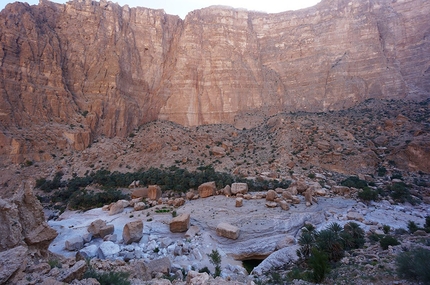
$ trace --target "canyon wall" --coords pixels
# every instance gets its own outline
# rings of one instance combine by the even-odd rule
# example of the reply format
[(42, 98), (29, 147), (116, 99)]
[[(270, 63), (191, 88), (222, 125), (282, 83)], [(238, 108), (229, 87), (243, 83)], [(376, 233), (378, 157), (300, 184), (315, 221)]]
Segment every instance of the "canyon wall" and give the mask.
[(20, 3), (8, 4), (0, 14), (0, 132), (0, 156), (28, 148), (27, 131), (39, 127), (37, 133), (75, 149), (85, 149), (98, 136), (126, 136), (142, 123), (158, 119), (168, 120), (187, 126), (220, 123), (234, 124), (239, 115), (260, 113), (270, 115), (285, 111), (305, 111), (318, 112), (348, 108), (369, 98), (423, 98), (430, 96), (430, 2), (426, 0), (325, 0), (311, 8), (275, 14), (269, 14), (216, 6), (190, 12), (184, 20), (160, 10), (123, 7), (107, 1), (74, 0), (63, 5), (43, 0), (37, 6)]

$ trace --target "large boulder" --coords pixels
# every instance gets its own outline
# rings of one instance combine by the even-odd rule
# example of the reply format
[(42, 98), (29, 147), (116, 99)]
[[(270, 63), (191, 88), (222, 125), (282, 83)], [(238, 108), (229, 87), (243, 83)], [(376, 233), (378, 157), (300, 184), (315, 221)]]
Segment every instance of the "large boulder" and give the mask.
[(110, 207), (109, 211), (109, 215), (113, 215), (118, 214), (122, 212), (123, 212), (124, 208), (124, 202), (123, 204), (122, 200), (120, 200), (116, 202), (111, 204)]
[(86, 261), (82, 260), (81, 260), (77, 262), (72, 266), (72, 267), (62, 272), (62, 273), (58, 278), (59, 281), (69, 283), (76, 279), (80, 280), (83, 276), (86, 271), (87, 267)]
[(130, 222), (125, 225), (123, 229), (123, 239), (125, 244), (129, 244), (133, 242), (139, 242), (143, 235), (143, 221), (139, 220), (137, 221)]
[(207, 284), (210, 278), (209, 274), (205, 272), (200, 273), (195, 271), (190, 270), (187, 275), (186, 282), (187, 285), (189, 284), (190, 285)]
[(150, 261), (147, 265), (147, 269), (149, 273), (150, 273), (153, 278), (156, 273), (161, 273), (165, 275), (167, 275), (170, 273), (171, 265), (170, 259), (168, 257), (164, 257), (162, 258)]
[(259, 276), (275, 268), (279, 268), (287, 264), (298, 261), (297, 251), (299, 247), (298, 245), (291, 245), (280, 249), (276, 251), (271, 254), (261, 262), (258, 266), (254, 268), (251, 274)]
[(104, 242), (100, 244), (98, 251), (98, 257), (102, 259), (107, 259), (105, 258), (111, 257), (120, 252), (120, 249), (119, 245), (116, 244), (111, 241), (104, 241)]
[(84, 240), (83, 240), (82, 236), (74, 236), (65, 241), (65, 246), (66, 250), (72, 251), (76, 251), (82, 249), (84, 244)]
[(242, 207), (243, 205), (243, 198), (239, 197), (237, 197), (235, 201), (235, 207)]
[(228, 197), (232, 195), (231, 191), (231, 187), (230, 185), (226, 185), (222, 190), (222, 193), (226, 196)]
[(97, 256), (98, 248), (98, 246), (94, 244), (85, 247), (78, 251), (78, 255), (82, 257), (83, 260), (88, 259), (90, 259)]
[(148, 199), (152, 200), (156, 200), (160, 199), (162, 195), (162, 191), (160, 187), (161, 186), (155, 185), (151, 185), (149, 186), (148, 187)]
[(148, 188), (144, 187), (146, 188), (137, 188), (132, 191), (131, 196), (132, 199), (141, 198), (148, 198)]
[(231, 186), (231, 194), (233, 195), (242, 194), (246, 194), (248, 191), (248, 187), (247, 183), (233, 183)]
[(185, 232), (189, 229), (190, 225), (190, 215), (189, 213), (185, 213), (176, 217), (171, 220), (169, 225), (170, 229), (171, 232), (176, 233), (181, 232)]
[(0, 284), (5, 284), (8, 279), (20, 268), (24, 261), (27, 257), (27, 248), (23, 246), (17, 246), (17, 247), (1, 252), (0, 253)]
[(99, 232), (99, 236), (102, 238), (104, 238), (109, 235), (112, 235), (114, 232), (114, 225), (112, 224), (108, 225), (107, 225), (101, 228)]
[(133, 205), (135, 206), (133, 206), (135, 211), (140, 211), (145, 209), (146, 208), (146, 204), (143, 202), (138, 202)]
[(198, 192), (201, 198), (205, 198), (214, 195), (216, 191), (216, 187), (215, 182), (211, 181), (213, 182), (208, 182), (201, 184), (198, 188)]
[(98, 220), (93, 221), (87, 229), (88, 232), (94, 237), (100, 237), (100, 230), (106, 226), (106, 222), (100, 219), (96, 219)]
[(240, 232), (239, 228), (230, 224), (223, 222), (220, 222), (216, 228), (216, 231), (217, 235), (231, 239), (237, 239), (239, 236)]
[(266, 201), (274, 201), (278, 196), (275, 190), (268, 190), (266, 194)]
[(29, 232), (25, 239), (25, 241), (28, 245), (32, 245), (41, 243), (45, 241), (51, 241), (57, 237), (58, 233), (45, 222), (44, 222), (36, 228)]

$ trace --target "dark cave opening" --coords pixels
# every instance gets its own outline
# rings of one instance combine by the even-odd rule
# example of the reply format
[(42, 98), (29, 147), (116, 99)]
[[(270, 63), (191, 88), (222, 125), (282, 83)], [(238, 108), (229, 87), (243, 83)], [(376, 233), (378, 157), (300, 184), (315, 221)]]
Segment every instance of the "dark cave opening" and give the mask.
[(247, 260), (243, 260), (242, 263), (243, 267), (245, 268), (249, 275), (251, 273), (253, 269), (259, 265), (264, 259), (249, 259)]

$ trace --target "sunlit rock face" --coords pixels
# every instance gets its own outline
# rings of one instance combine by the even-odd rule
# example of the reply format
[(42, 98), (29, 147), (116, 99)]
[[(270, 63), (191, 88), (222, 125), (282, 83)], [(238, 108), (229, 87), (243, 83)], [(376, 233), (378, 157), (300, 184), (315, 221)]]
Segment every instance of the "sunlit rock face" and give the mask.
[[(14, 134), (39, 125), (43, 133), (49, 123), (50, 136), (64, 145), (79, 150), (88, 146), (92, 138), (100, 136), (126, 136), (139, 125), (157, 119), (165, 119), (187, 126), (218, 123), (236, 123), (239, 117), (254, 114), (272, 115), (284, 111), (326, 111), (347, 108), (369, 98), (389, 98), (428, 97), (430, 89), (429, 57), (430, 53), (429, 2), (424, 0), (396, 1), (326, 0), (311, 8), (275, 14), (269, 14), (215, 6), (190, 12), (185, 19), (165, 14), (163, 10), (122, 7), (111, 2), (71, 1), (64, 5), (45, 1), (35, 6), (19, 3), (9, 4), (0, 14), (0, 121), (3, 134), (1, 154), (11, 154)], [(27, 145), (17, 140), (23, 153)]]

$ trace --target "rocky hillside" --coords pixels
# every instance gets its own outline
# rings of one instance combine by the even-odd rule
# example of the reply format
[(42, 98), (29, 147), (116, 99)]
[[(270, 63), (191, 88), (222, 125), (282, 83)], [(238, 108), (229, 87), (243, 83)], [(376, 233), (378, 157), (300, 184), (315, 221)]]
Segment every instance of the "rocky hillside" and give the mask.
[[(21, 3), (8, 4), (0, 14), (0, 154), (6, 157), (34, 152), (33, 159), (45, 160), (50, 157), (37, 151), (52, 148), (52, 144), (61, 149), (84, 150), (94, 138), (119, 136), (126, 137), (135, 128), (145, 123), (158, 119), (168, 120), (186, 126), (226, 123), (241, 127), (240, 118), (247, 113), (271, 115), (287, 111), (307, 111), (318, 112), (344, 109), (370, 98), (398, 99), (403, 98), (428, 98), (430, 89), (429, 57), (430, 53), (429, 24), (430, 3), (426, 0), (402, 1), (374, 0), (365, 1), (325, 0), (314, 7), (298, 11), (270, 14), (220, 7), (211, 7), (190, 12), (184, 20), (157, 10), (123, 7), (107, 1), (71, 1), (64, 5), (46, 1), (34, 6)], [(18, 135), (32, 130), (43, 133), (54, 140), (35, 140), (30, 145)], [(25, 161), (23, 155), (14, 162)]]

